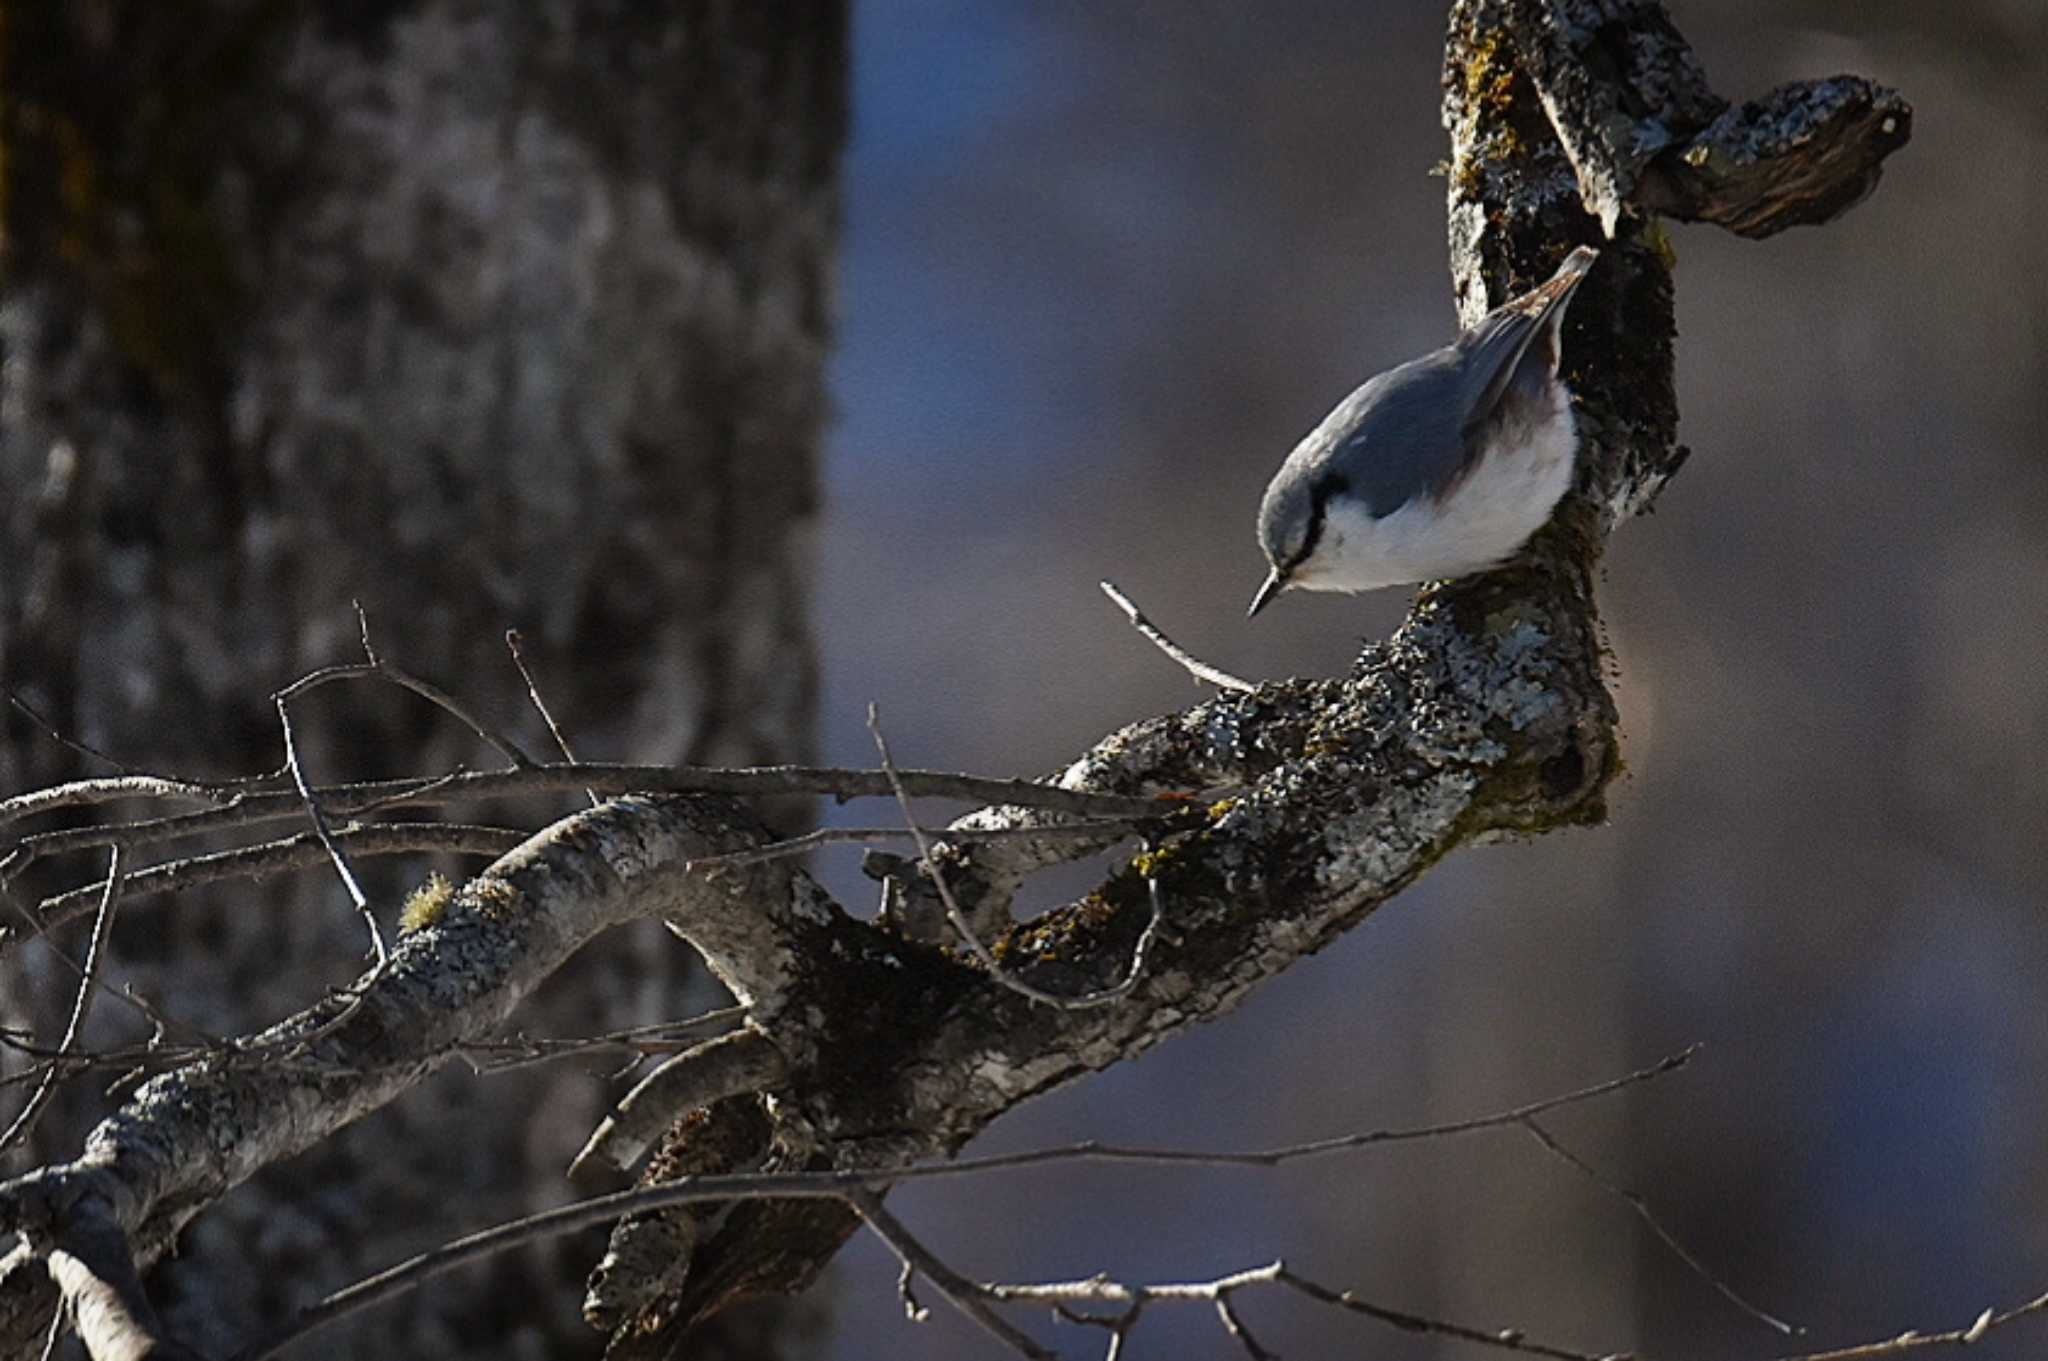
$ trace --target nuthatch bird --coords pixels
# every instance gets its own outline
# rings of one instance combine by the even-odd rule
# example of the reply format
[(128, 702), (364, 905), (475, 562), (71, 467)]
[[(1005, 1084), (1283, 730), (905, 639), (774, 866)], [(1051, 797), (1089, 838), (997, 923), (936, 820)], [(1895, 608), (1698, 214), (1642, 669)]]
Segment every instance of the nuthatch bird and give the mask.
[(1599, 254), (1589, 246), (1572, 251), (1549, 281), (1499, 307), (1453, 344), (1376, 376), (1352, 392), (1288, 456), (1268, 486), (1259, 511), (1258, 535), (1271, 570), (1247, 611), (1253, 616), (1285, 588), (1353, 592), (1472, 573), (1501, 565), (1541, 527), (1572, 482), (1578, 439), (1570, 395), (1558, 376), (1560, 328), (1570, 300)]

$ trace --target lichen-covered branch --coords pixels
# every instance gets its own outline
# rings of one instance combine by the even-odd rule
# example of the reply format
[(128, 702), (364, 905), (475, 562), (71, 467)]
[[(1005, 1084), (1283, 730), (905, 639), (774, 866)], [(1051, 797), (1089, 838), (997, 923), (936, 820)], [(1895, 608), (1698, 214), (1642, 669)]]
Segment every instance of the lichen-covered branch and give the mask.
[[(1112, 787), (1141, 788), (1191, 775), (1243, 785), (1135, 868), (1114, 876), (1093, 896), (1013, 929), (997, 950), (1012, 973), (1042, 991), (1078, 995), (1115, 982), (1149, 917), (1145, 875), (1157, 879), (1171, 926), (1128, 996), (1115, 1005), (1080, 1012), (1039, 1005), (935, 949), (876, 950), (871, 927), (845, 922), (846, 962), (804, 974), (787, 1014), (830, 1018), (775, 1096), (777, 1128), (754, 1145), (765, 1166), (890, 1166), (954, 1151), (999, 1114), (1043, 1091), (1136, 1055), (1189, 1024), (1225, 1013), (1253, 988), (1356, 923), (1458, 844), (1491, 834), (1597, 820), (1616, 751), (1582, 577), (1534, 562), (1492, 582), (1431, 591), (1406, 626), (1346, 680), (1285, 683), (1216, 698), (1169, 721), (1151, 720), (1108, 739), (1080, 765)], [(747, 1205), (682, 1233), (696, 1267), (678, 1283), (674, 1257), (659, 1259), (669, 1284), (650, 1293), (648, 1277), (627, 1269), (642, 1224), (623, 1227), (588, 1311), (614, 1325), (618, 1356), (660, 1356), (687, 1323), (741, 1293), (798, 1286), (852, 1225), (796, 1221), (797, 1209)], [(659, 1181), (705, 1132), (693, 1125), (674, 1135), (649, 1175)], [(1014, 842), (968, 849), (962, 871)], [(737, 1118), (713, 1106), (708, 1122)]]
[[(687, 860), (758, 840), (760, 830), (734, 805), (678, 797), (622, 799), (559, 823), (472, 880), (354, 988), (196, 1065), (153, 1079), (92, 1133), (76, 1161), (0, 1185), (0, 1232), (29, 1229), (89, 1204), (120, 1228), (143, 1266), (162, 1255), (188, 1220), (262, 1167), (299, 1153), (408, 1090), (463, 1046), (492, 1035), (524, 997), (594, 935), (626, 921), (658, 916), (689, 936), (740, 999), (761, 1001), (756, 1018), (773, 1023), (773, 999), (788, 995), (803, 936), (821, 915), (815, 889), (800, 871), (778, 864), (717, 878), (685, 874)], [(39, 1344), (50, 1300), (32, 1245), (0, 1261), (0, 1355), (14, 1357)]]
[(1712, 222), (1745, 237), (1765, 237), (1792, 225), (1827, 223), (1867, 197), (1877, 186), (1884, 159), (1910, 138), (1912, 107), (1896, 92), (1859, 77), (1845, 76), (1788, 85), (1728, 110), (1687, 143), (1658, 158), (1643, 184), (1639, 202), (1648, 210), (1681, 220)]
[[(934, 853), (1005, 974), (1037, 993), (1076, 997), (1120, 983), (1159, 901), (1168, 923), (1124, 997), (1092, 1010), (1043, 1005), (939, 940), (849, 917), (782, 859), (692, 874), (686, 862), (758, 844), (765, 834), (737, 807), (706, 798), (629, 797), (561, 823), (495, 865), (361, 989), (255, 1038), (276, 1061), (213, 1060), (146, 1085), (70, 1165), (0, 1186), (0, 1229), (49, 1204), (104, 1204), (142, 1262), (162, 1253), (179, 1226), (260, 1166), (311, 1144), (398, 1094), (460, 1046), (492, 1033), (522, 996), (593, 933), (636, 916), (664, 916), (749, 1008), (746, 1037), (706, 1047), (722, 1061), (682, 1065), (704, 1105), (673, 1125), (641, 1177), (649, 1183), (708, 1173), (891, 1168), (956, 1151), (1000, 1114), (1049, 1089), (1135, 1056), (1192, 1023), (1225, 1013), (1257, 985), (1345, 932), (1461, 844), (1599, 822), (1619, 757), (1592, 587), (1607, 535), (1652, 501), (1686, 456), (1676, 438), (1671, 277), (1651, 214), (1695, 215), (1752, 233), (1827, 217), (1861, 197), (1908, 128), (1904, 103), (1859, 81), (1822, 82), (1735, 109), (1714, 94), (1662, 7), (1647, 0), (1455, 0), (1446, 52), (1444, 117), (1452, 139), (1449, 212), (1453, 279), (1467, 319), (1544, 276), (1575, 243), (1603, 240), (1602, 259), (1574, 305), (1562, 356), (1584, 437), (1577, 483), (1550, 525), (1505, 569), (1424, 589), (1404, 625), (1340, 679), (1272, 683), (1129, 725), (1061, 772), (1059, 807), (983, 809), (965, 824), (981, 830), (1156, 808), (1160, 791), (1183, 796), (1144, 855), (1083, 899), (1021, 925), (1008, 922), (1011, 896), (1026, 873), (1097, 849), (1119, 833), (957, 841)], [(690, 1325), (739, 1295), (805, 1285), (859, 1222), (838, 1202), (762, 1200), (671, 1208), (621, 1224), (584, 1307), (622, 1358), (671, 1356)], [(18, 1356), (48, 1316), (49, 1292), (22, 1249), (0, 1277), (0, 1355)], [(920, 890), (916, 866), (880, 863), (898, 902)], [(560, 767), (576, 787), (608, 788), (601, 768)]]
[(743, 1028), (704, 1042), (660, 1064), (621, 1099), (592, 1135), (569, 1169), (572, 1180), (594, 1180), (605, 1168), (616, 1173), (630, 1172), (664, 1130), (691, 1111), (738, 1095), (774, 1089), (783, 1077), (782, 1056), (771, 1041), (758, 1030)]
[(1479, 155), (1462, 163), (1461, 174), (1493, 179), (1501, 195), (1543, 196), (1548, 185), (1520, 183), (1514, 159), (1488, 153), (1510, 150), (1518, 127), (1562, 151), (1575, 176), (1577, 201), (1611, 239), (1629, 214), (1653, 213), (1682, 220), (1714, 222), (1746, 236), (1763, 237), (1793, 225), (1825, 223), (1860, 201), (1876, 186), (1883, 160), (1910, 138), (1912, 110), (1898, 93), (1852, 75), (1791, 84), (1737, 106), (1710, 89), (1703, 66), (1657, 0), (1485, 0), (1454, 6), (1451, 70), (1446, 78), (1467, 111), (1490, 100), (1512, 106), (1515, 80), (1526, 79), (1547, 126), (1511, 123), (1454, 150)]

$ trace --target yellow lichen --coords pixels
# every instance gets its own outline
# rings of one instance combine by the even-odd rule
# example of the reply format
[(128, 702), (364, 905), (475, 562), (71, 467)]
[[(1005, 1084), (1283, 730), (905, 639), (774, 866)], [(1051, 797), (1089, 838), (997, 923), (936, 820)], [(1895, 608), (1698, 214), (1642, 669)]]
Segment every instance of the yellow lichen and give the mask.
[(1473, 105), (1488, 105), (1497, 110), (1504, 109), (1508, 103), (1517, 72), (1508, 55), (1504, 50), (1505, 44), (1498, 30), (1485, 29), (1475, 35), (1464, 70), (1464, 85), (1467, 102)]
[(443, 916), (454, 895), (453, 885), (446, 877), (437, 872), (431, 874), (425, 882), (413, 889), (404, 902), (398, 921), (399, 934), (409, 934), (435, 925)]
[(1129, 869), (1140, 877), (1148, 879), (1155, 877), (1164, 866), (1170, 855), (1165, 849), (1143, 851), (1133, 856), (1129, 864)]

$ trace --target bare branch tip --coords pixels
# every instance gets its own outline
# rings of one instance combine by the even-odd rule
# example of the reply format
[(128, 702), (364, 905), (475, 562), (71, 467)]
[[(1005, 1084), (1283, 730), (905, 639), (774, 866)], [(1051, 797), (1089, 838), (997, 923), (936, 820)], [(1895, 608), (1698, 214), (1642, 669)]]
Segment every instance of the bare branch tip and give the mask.
[(906, 1260), (902, 1265), (898, 1283), (898, 1293), (908, 1320), (914, 1323), (926, 1323), (930, 1317), (929, 1311), (916, 1297), (914, 1287), (916, 1272), (912, 1263)]
[(379, 659), (371, 640), (369, 621), (366, 610), (359, 599), (352, 598), (351, 602), (356, 618), (360, 643), (366, 659), (372, 666), (379, 665)]
[(1104, 580), (1098, 584), (1104, 592), (1119, 608), (1138, 632), (1197, 680), (1215, 685), (1220, 689), (1249, 692), (1258, 688), (1254, 684), (1202, 661), (1176, 643), (1154, 625), (1131, 599), (1111, 582)]

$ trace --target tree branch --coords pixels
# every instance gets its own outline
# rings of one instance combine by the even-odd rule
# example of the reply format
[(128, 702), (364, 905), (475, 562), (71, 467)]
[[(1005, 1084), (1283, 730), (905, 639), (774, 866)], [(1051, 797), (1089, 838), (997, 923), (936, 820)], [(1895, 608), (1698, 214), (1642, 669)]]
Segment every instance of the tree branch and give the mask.
[(1657, 158), (1638, 196), (1643, 208), (1680, 220), (1712, 222), (1745, 237), (1761, 239), (1793, 225), (1828, 223), (1875, 191), (1884, 159), (1909, 140), (1913, 109), (1898, 93), (1861, 78), (1847, 77), (1788, 85), (1725, 112), (1689, 142)]
[[(260, 1361), (299, 1337), (363, 1307), (424, 1284), (433, 1277), (526, 1242), (563, 1234), (629, 1214), (722, 1201), (759, 1201), (789, 1198), (844, 1201), (854, 1208), (915, 1273), (923, 1273), (987, 1328), (989, 1317), (982, 1304), (1012, 1298), (1049, 1298), (1062, 1289), (1077, 1297), (1080, 1286), (994, 1287), (975, 1284), (940, 1262), (879, 1206), (882, 1193), (898, 1182), (970, 1178), (1001, 1171), (1072, 1162), (1150, 1163), (1185, 1166), (1270, 1166), (1378, 1144), (1449, 1137), (1482, 1130), (1510, 1128), (1538, 1112), (1584, 1103), (1675, 1071), (1695, 1052), (1688, 1050), (1637, 1072), (1494, 1114), (1410, 1128), (1358, 1133), (1312, 1143), (1241, 1152), (1117, 1147), (1091, 1143), (907, 1167), (684, 1178), (662, 1186), (595, 1197), (468, 1234), (350, 1286), (309, 1307), (286, 1329), (244, 1350), (236, 1361)], [(1020, 1336), (999, 1321), (990, 1331), (1009, 1342)], [(1163, 1299), (1180, 1287), (1157, 1287)]]
[(95, 1361), (206, 1361), (200, 1356), (169, 1338), (150, 1304), (120, 1228), (96, 1211), (71, 1213), (46, 1257), (50, 1281), (66, 1300), (71, 1324)]
[[(581, 791), (587, 775), (593, 793), (610, 796), (638, 793), (709, 793), (745, 798), (818, 793), (840, 799), (894, 796), (893, 786), (883, 771), (785, 766), (736, 769), (580, 763), (311, 787), (323, 810), (335, 816), (359, 816), (403, 806), (443, 806), (454, 803)], [(0, 881), (14, 878), (34, 860), (51, 855), (120, 845), (130, 850), (298, 818), (304, 810), (297, 791), (254, 792), (229, 786), (198, 786), (146, 777), (81, 782), (18, 796), (0, 803), (0, 823), (65, 808), (136, 799), (169, 799), (220, 804), (202, 812), (103, 826), (66, 829), (24, 836), (0, 864)], [(1165, 816), (1174, 810), (1156, 799), (1099, 794), (1044, 783), (921, 770), (901, 770), (897, 775), (912, 796), (1051, 809), (1075, 815), (1125, 819)]]
[[(125, 893), (134, 897), (173, 892), (224, 881), (256, 880), (322, 863), (330, 854), (319, 838), (309, 831), (286, 839), (167, 862), (137, 871), (126, 879)], [(528, 838), (514, 829), (428, 821), (424, 823), (385, 823), (332, 829), (329, 839), (362, 857), (424, 852), (441, 852), (471, 855), (502, 855)], [(102, 879), (45, 899), (32, 920), (37, 931), (46, 931), (88, 914), (109, 881)], [(11, 943), (12, 928), (0, 928), (0, 949)]]
[(605, 1171), (627, 1173), (662, 1133), (685, 1113), (737, 1095), (770, 1090), (785, 1076), (782, 1057), (768, 1038), (757, 1031), (742, 1029), (711, 1039), (659, 1065), (620, 1100), (591, 1136), (568, 1170), (572, 1181), (586, 1182), (599, 1179)]
[[(313, 790), (327, 813), (516, 793), (685, 789), (745, 794), (941, 795), (993, 804), (960, 823), (979, 831), (1075, 817), (1183, 815), (1146, 854), (1083, 898), (986, 941), (989, 965), (848, 918), (784, 860), (691, 875), (687, 863), (760, 845), (755, 820), (719, 799), (632, 795), (556, 824), (465, 887), (441, 922), (403, 938), (374, 982), (255, 1038), (305, 1052), (271, 1072), (213, 1057), (145, 1084), (70, 1164), (0, 1186), (0, 1229), (15, 1227), (50, 1192), (64, 1205), (103, 1204), (142, 1265), (163, 1252), (180, 1225), (239, 1182), (379, 1106), (466, 1045), (496, 1033), (518, 1001), (596, 931), (657, 914), (701, 951), (781, 1057), (772, 1092), (734, 1092), (673, 1127), (642, 1181), (707, 1172), (885, 1172), (952, 1155), (1002, 1112), (1229, 1010), (1259, 984), (1351, 928), (1461, 845), (1599, 822), (1619, 756), (1592, 586), (1607, 534), (1650, 503), (1678, 468), (1670, 274), (1645, 214), (1681, 199), (1747, 230), (1821, 218), (1860, 197), (1907, 126), (1881, 97), (1776, 98), (1728, 122), (1680, 36), (1650, 0), (1455, 0), (1445, 66), (1453, 278), (1467, 319), (1539, 278), (1573, 245), (1612, 233), (1567, 325), (1564, 356), (1582, 435), (1577, 484), (1546, 530), (1502, 570), (1424, 588), (1404, 625), (1340, 679), (1268, 683), (1124, 727), (1045, 784), (893, 771), (707, 771), (575, 764)], [(613, 1357), (664, 1356), (692, 1323), (744, 1293), (802, 1288), (856, 1225), (842, 1195), (793, 1191), (690, 1218), (649, 1255), (608, 1258)], [(1024, 874), (1114, 842), (1083, 836), (1029, 836), (948, 846), (943, 872), (965, 915), (999, 919)], [(53, 1296), (18, 1254), (0, 1274), (0, 1354), (16, 1355), (40, 1338)], [(294, 814), (293, 794), (241, 790), (232, 806), (162, 821), (182, 836)], [(996, 975), (1056, 998), (1118, 990), (1112, 1004), (1085, 1009), (1039, 1005)], [(1666, 166), (1705, 144), (1704, 188)], [(1207, 807), (1150, 796), (1232, 790)], [(1748, 147), (1725, 174), (1713, 146)], [(0, 817), (68, 805), (11, 801)], [(1144, 969), (1119, 982), (1155, 927)], [(672, 1204), (704, 1199), (685, 1183)]]
[[(829, 905), (801, 873), (773, 865), (714, 880), (682, 873), (687, 860), (761, 835), (736, 809), (697, 799), (622, 799), (560, 823), (464, 886), (438, 920), (400, 940), (388, 963), (360, 992), (310, 1008), (247, 1042), (281, 1050), (304, 1046), (293, 1063), (241, 1064), (233, 1055), (213, 1056), (150, 1081), (93, 1132), (78, 1160), (0, 1185), (0, 1232), (28, 1227), (40, 1205), (104, 1204), (143, 1266), (156, 1259), (191, 1217), (263, 1166), (290, 1156), (393, 1099), (467, 1044), (493, 1036), (517, 1003), (595, 933), (626, 921), (656, 915), (690, 936), (729, 989), (772, 1019), (806, 935), (830, 924)], [(18, 1355), (47, 1316), (48, 1301), (31, 1278), (33, 1264), (17, 1255), (0, 1274), (0, 1355)]]
[(51, 1058), (30, 1098), (0, 1137), (0, 1153), (28, 1137), (65, 1074), (69, 1061), (64, 1057), (75, 1048), (101, 984), (101, 976), (123, 880), (122, 853), (118, 847), (111, 854), (108, 871), (69, 1019), (57, 1047), (57, 1055)]

